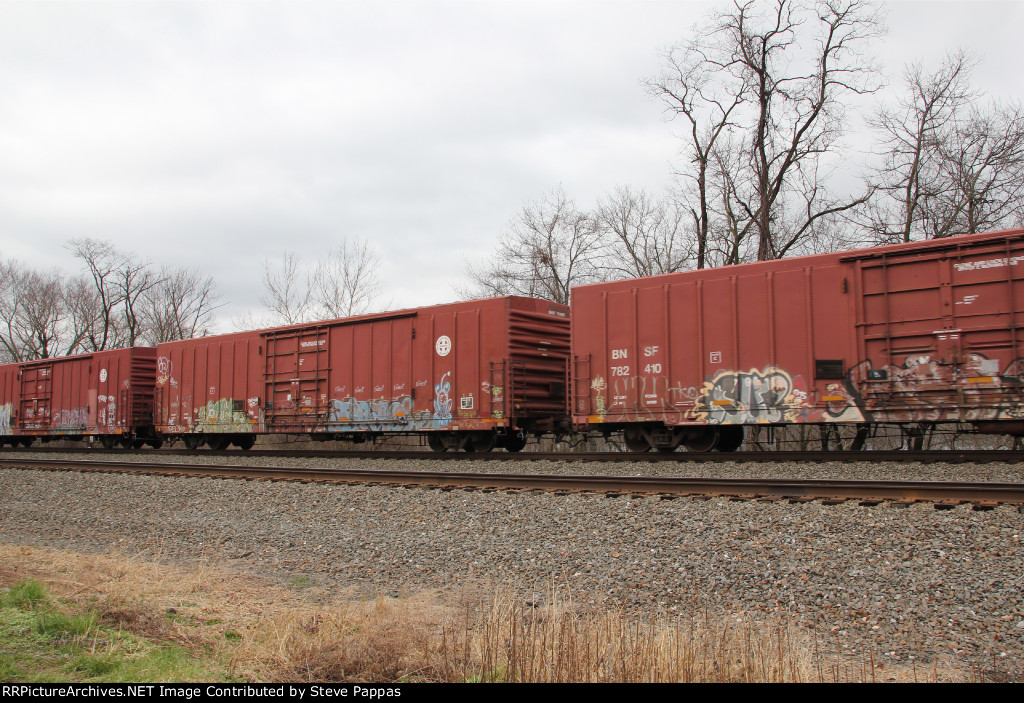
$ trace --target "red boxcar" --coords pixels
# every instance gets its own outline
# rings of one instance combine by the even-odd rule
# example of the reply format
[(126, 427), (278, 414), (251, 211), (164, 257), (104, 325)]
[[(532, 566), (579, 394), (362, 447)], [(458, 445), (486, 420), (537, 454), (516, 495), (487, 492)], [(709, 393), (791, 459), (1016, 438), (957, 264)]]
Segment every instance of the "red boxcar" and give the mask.
[(743, 439), (742, 425), (804, 423), (869, 423), (970, 422), (982, 431), (1024, 433), (1021, 365), (1024, 337), (1016, 331), (1024, 316), (1024, 229), (735, 266), (579, 287), (572, 296), (573, 387), (572, 410), (574, 423), (624, 431), (628, 447), (672, 449), (682, 443), (694, 449), (736, 449)]
[(0, 434), (9, 438), (8, 442), (29, 445), (33, 439), (79, 439), (96, 436), (105, 446), (111, 447), (117, 442), (125, 444), (160, 444), (153, 430), (153, 402), (156, 350), (149, 348), (131, 348), (11, 364), (0, 367)]
[[(22, 442), (19, 438), (17, 431), (17, 416), (15, 409), (18, 404), (18, 364), (5, 364), (0, 366), (0, 447), (6, 444), (14, 445)], [(31, 440), (26, 440), (26, 445)]]
[(205, 442), (220, 449), (230, 442), (246, 448), (259, 433), (310, 434), (317, 439), (345, 438), (358, 441), (387, 433), (425, 433), (434, 449), (467, 448), (485, 450), (495, 445), (520, 450), (527, 434), (552, 431), (567, 418), (568, 307), (532, 298), (502, 297), (162, 344), (158, 346), (157, 429), (195, 448)]

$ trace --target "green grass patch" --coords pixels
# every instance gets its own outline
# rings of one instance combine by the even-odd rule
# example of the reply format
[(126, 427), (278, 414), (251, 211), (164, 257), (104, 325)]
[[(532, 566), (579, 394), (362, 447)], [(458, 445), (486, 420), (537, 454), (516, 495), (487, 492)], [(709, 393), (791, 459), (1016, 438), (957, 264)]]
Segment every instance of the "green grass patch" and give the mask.
[(0, 600), (0, 606), (22, 609), (31, 609), (45, 604), (49, 600), (49, 596), (44, 585), (37, 581), (29, 579), (17, 583), (6, 592)]
[(230, 681), (226, 669), (215, 654), (202, 648), (187, 647), (175, 642), (154, 639), (124, 630), (123, 626), (105, 622), (102, 613), (90, 607), (61, 603), (52, 598), (43, 585), (33, 581), (22, 581), (0, 596), (0, 682), (69, 682), (92, 683), (211, 681)]
[(289, 581), (290, 585), (299, 590), (303, 590), (312, 586), (313, 582), (308, 576), (302, 575), (293, 576)]

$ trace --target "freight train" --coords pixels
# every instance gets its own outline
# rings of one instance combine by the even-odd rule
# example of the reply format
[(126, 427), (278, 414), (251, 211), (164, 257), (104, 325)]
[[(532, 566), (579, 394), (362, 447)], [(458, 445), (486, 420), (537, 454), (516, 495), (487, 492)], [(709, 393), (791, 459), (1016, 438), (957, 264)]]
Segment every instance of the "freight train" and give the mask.
[(166, 343), (153, 348), (134, 348), (0, 366), (0, 443), (29, 445), (34, 439), (87, 439), (107, 447), (180, 442), (190, 448), (251, 447), (259, 435), (307, 435), (316, 440), (366, 441), (397, 434), (421, 436), (434, 450), (521, 450), (530, 436), (598, 433), (621, 438), (629, 450), (735, 451), (751, 426), (845, 425), (858, 427), (858, 442), (871, 425), (917, 426), (953, 422), (987, 433), (1024, 434), (1024, 273), (1024, 229), (1018, 229), (574, 287), (570, 307), (531, 298), (502, 297)]

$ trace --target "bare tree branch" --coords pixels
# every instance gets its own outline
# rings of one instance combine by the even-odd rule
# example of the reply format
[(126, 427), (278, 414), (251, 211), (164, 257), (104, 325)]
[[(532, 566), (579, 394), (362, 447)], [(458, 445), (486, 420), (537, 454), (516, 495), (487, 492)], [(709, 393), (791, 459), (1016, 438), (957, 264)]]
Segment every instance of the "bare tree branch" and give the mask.
[(735, 263), (745, 258), (748, 235), (757, 235), (756, 259), (773, 259), (801, 248), (801, 241), (826, 227), (833, 230), (841, 214), (865, 201), (869, 193), (841, 198), (828, 190), (823, 160), (834, 153), (843, 131), (844, 98), (874, 92), (880, 85), (874, 65), (862, 52), (881, 30), (874, 6), (865, 0), (770, 0), (734, 0), (732, 8), (717, 15), (690, 40), (669, 52), (667, 73), (647, 86), (690, 124), (686, 138), (690, 167), (680, 172), (691, 181), (690, 199), (698, 269), (712, 263)]
[(614, 277), (640, 277), (675, 272), (686, 268), (692, 257), (691, 240), (687, 237), (683, 223), (685, 217), (680, 207), (666, 200), (656, 202), (645, 191), (635, 191), (624, 185), (599, 203), (595, 217), (597, 225), (604, 240), (605, 253), (603, 266)]
[(276, 324), (294, 324), (307, 321), (310, 310), (310, 276), (302, 271), (303, 267), (298, 257), (293, 252), (285, 251), (282, 256), (279, 271), (273, 268), (269, 259), (265, 261), (263, 278), (265, 292), (259, 301), (269, 313)]
[(603, 253), (599, 231), (595, 219), (577, 208), (560, 187), (537, 203), (525, 206), (499, 240), (496, 252), (490, 261), (479, 267), (469, 265), (469, 276), (472, 282), (471, 288), (459, 292), (466, 297), (493, 296), (510, 294), (545, 298), (558, 303), (568, 303), (571, 286), (601, 279), (599, 261)]
[(213, 313), (219, 306), (212, 276), (202, 274), (196, 269), (187, 268), (171, 269), (166, 267), (161, 270), (158, 283), (148, 291), (141, 301), (140, 313), (143, 317), (147, 344), (154, 345), (165, 342), (204, 336), (210, 332)]
[(380, 262), (380, 257), (367, 241), (362, 239), (343, 239), (316, 268), (312, 277), (312, 294), (313, 302), (323, 316), (335, 318), (347, 317), (368, 312), (379, 295), (382, 287), (376, 272)]

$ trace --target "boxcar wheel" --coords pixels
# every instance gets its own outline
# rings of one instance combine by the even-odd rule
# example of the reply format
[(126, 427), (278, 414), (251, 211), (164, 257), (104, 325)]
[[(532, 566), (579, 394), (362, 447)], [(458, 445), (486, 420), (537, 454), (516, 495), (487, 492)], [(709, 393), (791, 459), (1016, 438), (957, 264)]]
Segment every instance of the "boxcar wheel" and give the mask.
[(478, 432), (473, 434), (467, 443), (465, 449), (468, 451), (483, 453), (493, 451), (496, 441), (494, 432)]
[(248, 451), (254, 446), (256, 439), (255, 435), (243, 435), (236, 438), (234, 444), (243, 450)]
[(646, 452), (650, 450), (651, 446), (648, 440), (638, 428), (627, 428), (623, 434), (624, 442), (627, 449), (631, 452)]
[(231, 442), (230, 436), (225, 435), (220, 435), (209, 438), (207, 442), (212, 451), (222, 451), (227, 449)]
[(105, 435), (100, 437), (100, 443), (103, 448), (109, 450), (113, 449), (117, 441), (116, 437), (109, 435)]
[(197, 450), (205, 444), (205, 438), (197, 435), (185, 435), (183, 438), (183, 442), (186, 448), (190, 450)]
[(508, 435), (504, 440), (502, 444), (506, 451), (511, 452), (518, 452), (525, 448), (527, 441), (525, 435), (517, 432)]
[(436, 432), (432, 432), (427, 435), (428, 446), (434, 451), (439, 452), (443, 452), (447, 449), (440, 435)]
[(719, 433), (719, 437), (716, 449), (722, 452), (731, 452), (735, 451), (742, 445), (744, 438), (744, 430), (742, 426), (736, 425), (720, 427)]
[(702, 453), (711, 451), (716, 448), (720, 437), (718, 428), (706, 427), (699, 430), (694, 434), (687, 437), (685, 441), (686, 446), (689, 451)]

